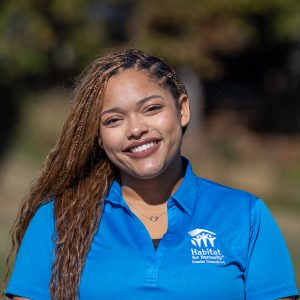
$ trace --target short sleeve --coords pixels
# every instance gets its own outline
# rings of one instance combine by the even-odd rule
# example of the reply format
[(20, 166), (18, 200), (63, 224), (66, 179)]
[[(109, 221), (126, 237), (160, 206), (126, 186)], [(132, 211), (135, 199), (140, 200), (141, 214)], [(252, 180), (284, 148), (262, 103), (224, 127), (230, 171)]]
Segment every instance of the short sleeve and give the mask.
[(51, 275), (51, 270), (53, 258), (53, 247), (52, 236), (54, 232), (53, 202), (49, 202), (38, 209), (31, 221), (26, 231), (20, 246), (12, 273), (6, 290), (5, 295), (10, 298), (17, 296), (33, 299), (40, 299), (38, 300), (50, 299), (49, 286)]
[(250, 235), (251, 237), (249, 247), (247, 265), (245, 272), (245, 277), (246, 299), (256, 300), (260, 299), (271, 300), (291, 296), (298, 295), (298, 291), (296, 287), (293, 268), (286, 244), (281, 233), (279, 228), (265, 204), (260, 200), (256, 200), (252, 207), (251, 216), (251, 230)]

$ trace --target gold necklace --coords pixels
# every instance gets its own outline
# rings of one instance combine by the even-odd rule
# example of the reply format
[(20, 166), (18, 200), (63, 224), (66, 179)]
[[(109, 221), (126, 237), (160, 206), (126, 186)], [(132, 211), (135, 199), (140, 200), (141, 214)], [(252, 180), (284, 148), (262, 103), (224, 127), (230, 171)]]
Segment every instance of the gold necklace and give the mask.
[(149, 216), (146, 215), (140, 211), (134, 206), (131, 203), (130, 207), (131, 207), (141, 215), (146, 218), (153, 223), (154, 223), (160, 219), (160, 217), (167, 213), (167, 211), (162, 212), (162, 213)]

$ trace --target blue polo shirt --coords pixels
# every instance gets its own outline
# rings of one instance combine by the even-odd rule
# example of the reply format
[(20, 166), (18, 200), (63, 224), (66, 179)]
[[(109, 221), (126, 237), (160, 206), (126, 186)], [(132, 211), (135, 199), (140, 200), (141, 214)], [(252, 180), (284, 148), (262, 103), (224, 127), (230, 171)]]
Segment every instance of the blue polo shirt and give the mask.
[[(178, 189), (168, 200), (168, 229), (155, 252), (150, 236), (142, 223), (130, 209), (122, 197), (121, 186), (116, 180), (112, 185), (106, 200), (100, 226), (96, 233), (87, 256), (80, 283), (79, 292), (80, 299), (173, 299), (253, 299), (275, 299), (298, 294), (294, 278), (293, 269), (287, 248), (279, 229), (269, 211), (261, 200), (246, 192), (226, 187), (198, 177), (193, 173), (189, 162), (185, 160), (186, 166), (185, 176)], [(54, 232), (53, 201), (39, 208), (25, 233), (6, 292), (7, 296), (16, 295), (37, 300), (50, 299), (49, 292), (53, 246), (51, 238)]]

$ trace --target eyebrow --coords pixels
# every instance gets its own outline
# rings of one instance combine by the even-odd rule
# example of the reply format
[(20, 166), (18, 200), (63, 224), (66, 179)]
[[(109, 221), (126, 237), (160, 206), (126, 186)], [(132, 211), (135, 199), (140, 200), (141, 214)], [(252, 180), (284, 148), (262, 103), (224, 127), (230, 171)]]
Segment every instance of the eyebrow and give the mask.
[[(163, 97), (159, 95), (152, 95), (141, 99), (137, 101), (137, 105), (141, 106), (142, 105), (146, 102), (154, 98), (159, 98), (163, 99)], [(101, 113), (101, 117), (102, 116), (108, 113), (115, 112), (120, 112), (122, 111), (121, 107), (113, 107), (113, 108), (106, 110)]]

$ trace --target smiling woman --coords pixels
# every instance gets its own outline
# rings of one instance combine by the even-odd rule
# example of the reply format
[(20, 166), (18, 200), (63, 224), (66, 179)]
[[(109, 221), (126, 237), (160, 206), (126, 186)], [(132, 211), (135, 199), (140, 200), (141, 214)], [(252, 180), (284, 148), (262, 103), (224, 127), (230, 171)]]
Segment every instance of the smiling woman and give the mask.
[(182, 127), (187, 126), (190, 117), (189, 110), (188, 99), (186, 94), (182, 94), (178, 99), (174, 99), (171, 93), (168, 89), (162, 87), (152, 80), (150, 80), (146, 71), (138, 71), (134, 69), (130, 69), (122, 72), (109, 80), (104, 94), (103, 105), (101, 116), (100, 135), (103, 149), (110, 160), (120, 171), (119, 173), (122, 184), (127, 186), (129, 184), (136, 185), (135, 180), (144, 179), (160, 180), (163, 173), (166, 178), (174, 177), (175, 182), (180, 178), (181, 172), (180, 147), (182, 139)]
[(185, 88), (177, 74), (161, 59), (133, 49), (118, 51), (95, 61), (79, 84), (74, 105), (57, 144), (48, 156), (40, 176), (25, 199), (14, 227), (13, 241), (18, 251), (14, 268), (5, 295), (15, 299), (136, 299), (260, 299), (294, 298), (298, 293), (293, 276), (293, 270), (287, 249), (280, 232), (269, 211), (261, 200), (249, 193), (222, 186), (194, 175), (189, 160), (181, 156), (182, 137), (190, 120), (189, 99)]

